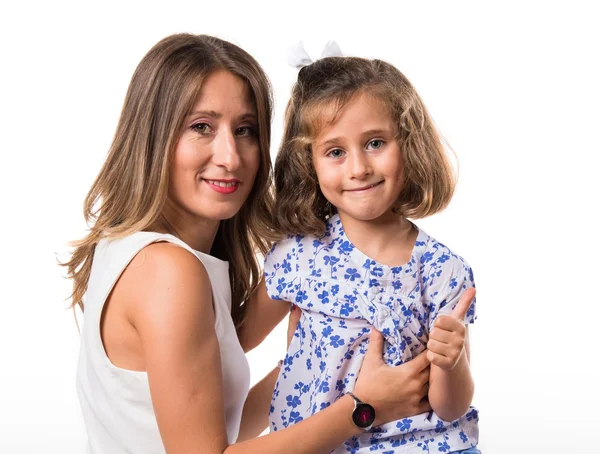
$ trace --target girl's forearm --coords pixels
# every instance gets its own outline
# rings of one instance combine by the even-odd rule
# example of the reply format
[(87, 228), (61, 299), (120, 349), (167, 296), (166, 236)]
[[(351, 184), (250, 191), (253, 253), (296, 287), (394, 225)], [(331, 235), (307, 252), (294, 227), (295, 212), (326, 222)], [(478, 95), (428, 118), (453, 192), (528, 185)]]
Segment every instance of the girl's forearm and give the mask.
[(434, 412), (442, 419), (448, 421), (452, 421), (464, 415), (468, 410), (471, 404), (474, 392), (474, 382), (470, 371), (470, 367), (466, 352), (464, 352), (455, 367), (451, 370), (445, 370), (433, 364), (430, 367), (429, 398), (429, 402)]
[(268, 427), (268, 418), (272, 395), (280, 369), (276, 367), (252, 388), (250, 390), (245, 402), (243, 410), (238, 442), (247, 440), (258, 436)]

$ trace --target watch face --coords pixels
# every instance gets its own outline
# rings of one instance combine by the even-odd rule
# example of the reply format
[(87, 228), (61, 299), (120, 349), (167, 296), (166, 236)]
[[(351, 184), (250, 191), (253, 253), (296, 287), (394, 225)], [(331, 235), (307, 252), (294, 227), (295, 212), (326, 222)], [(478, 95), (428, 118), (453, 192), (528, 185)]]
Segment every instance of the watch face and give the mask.
[(357, 405), (356, 409), (352, 412), (352, 419), (355, 425), (360, 428), (367, 428), (372, 425), (375, 419), (375, 412), (374, 408), (370, 404), (362, 403)]

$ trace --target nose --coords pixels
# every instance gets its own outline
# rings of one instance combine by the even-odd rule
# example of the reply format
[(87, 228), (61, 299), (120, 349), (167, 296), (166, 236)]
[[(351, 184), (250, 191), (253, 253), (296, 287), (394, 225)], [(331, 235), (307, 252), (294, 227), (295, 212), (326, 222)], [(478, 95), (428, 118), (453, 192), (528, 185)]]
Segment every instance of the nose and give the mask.
[(356, 152), (350, 153), (350, 174), (351, 178), (357, 179), (361, 179), (371, 174), (372, 170), (368, 157), (361, 150)]
[(224, 167), (227, 171), (232, 172), (238, 169), (240, 165), (240, 158), (235, 137), (232, 131), (229, 130), (225, 131), (219, 131), (213, 143), (214, 146), (213, 159), (216, 165)]

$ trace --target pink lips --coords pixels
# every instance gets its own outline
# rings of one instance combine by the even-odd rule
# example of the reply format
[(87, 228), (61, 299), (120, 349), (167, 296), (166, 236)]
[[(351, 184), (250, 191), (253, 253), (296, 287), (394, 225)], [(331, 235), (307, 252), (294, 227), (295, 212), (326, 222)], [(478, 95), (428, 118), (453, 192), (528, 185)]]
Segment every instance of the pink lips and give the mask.
[(212, 189), (216, 192), (223, 194), (230, 194), (235, 192), (239, 188), (240, 182), (239, 180), (233, 179), (226, 180), (222, 179), (217, 180), (217, 179), (212, 180), (210, 179), (204, 179), (203, 181)]
[(371, 189), (380, 185), (380, 184), (384, 182), (382, 181), (376, 183), (363, 186), (363, 187), (352, 189), (345, 189), (346, 192), (365, 192)]

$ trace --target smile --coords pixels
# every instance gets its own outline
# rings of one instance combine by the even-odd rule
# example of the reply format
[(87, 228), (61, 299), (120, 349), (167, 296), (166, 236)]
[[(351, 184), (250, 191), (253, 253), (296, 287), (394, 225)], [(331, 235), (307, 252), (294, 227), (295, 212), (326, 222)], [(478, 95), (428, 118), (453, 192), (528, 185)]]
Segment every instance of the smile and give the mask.
[(356, 193), (365, 192), (382, 184), (383, 182), (383, 180), (380, 182), (364, 186), (359, 188), (351, 189), (346, 189), (345, 192), (352, 192)]
[(210, 188), (219, 193), (225, 194), (229, 194), (235, 192), (239, 188), (240, 180), (210, 180), (206, 179), (202, 181), (205, 181)]

